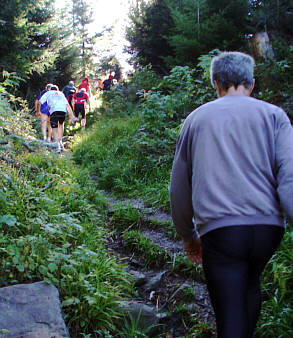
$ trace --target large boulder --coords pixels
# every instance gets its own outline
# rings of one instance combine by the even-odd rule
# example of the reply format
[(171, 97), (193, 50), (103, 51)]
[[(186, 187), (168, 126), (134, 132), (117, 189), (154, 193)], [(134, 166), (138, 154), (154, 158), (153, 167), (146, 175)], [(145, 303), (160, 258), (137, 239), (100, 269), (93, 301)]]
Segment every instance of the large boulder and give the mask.
[(6, 287), (0, 289), (0, 338), (53, 338), (70, 337), (62, 316), (59, 298), (59, 294), (57, 288), (44, 282), (39, 282), (30, 284), (22, 284)]

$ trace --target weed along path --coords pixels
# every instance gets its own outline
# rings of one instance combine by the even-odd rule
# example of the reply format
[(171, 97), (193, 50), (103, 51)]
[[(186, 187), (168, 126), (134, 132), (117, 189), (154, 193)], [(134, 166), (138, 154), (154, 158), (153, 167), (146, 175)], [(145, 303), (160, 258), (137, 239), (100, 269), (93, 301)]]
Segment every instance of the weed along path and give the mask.
[[(142, 199), (118, 199), (105, 191), (97, 190), (93, 187), (100, 177), (90, 174), (88, 178), (83, 177), (84, 181), (91, 186), (91, 194), (102, 196), (105, 200), (104, 204), (105, 215), (102, 222), (107, 234), (106, 249), (109, 254), (124, 266), (132, 281), (134, 292), (130, 297), (125, 295), (119, 303), (120, 312), (125, 313), (125, 323), (123, 329), (128, 330), (126, 335), (118, 332), (116, 337), (166, 337), (170, 338), (181, 337), (205, 337), (209, 338), (215, 337), (215, 322), (213, 312), (208, 295), (201, 266), (194, 265), (185, 257), (181, 240), (177, 237), (170, 215), (145, 204)], [(62, 161), (69, 163), (72, 159), (72, 153), (69, 146), (69, 140), (65, 139), (65, 150), (60, 154), (54, 155)], [(65, 298), (65, 304), (73, 302), (75, 298)], [(135, 329), (136, 335), (130, 335), (131, 328)], [(102, 337), (102, 335), (93, 333), (93, 337)], [(101, 224), (101, 218), (95, 222)], [(74, 164), (78, 172), (78, 165)], [(54, 148), (49, 150), (54, 152)]]
[[(215, 337), (215, 320), (205, 283), (201, 266), (194, 265), (185, 257), (181, 240), (177, 237), (170, 215), (147, 205), (140, 199), (118, 199), (105, 191), (97, 190), (95, 186), (99, 177), (89, 174), (88, 178), (83, 175), (83, 181), (90, 186), (89, 193), (95, 201), (95, 196), (99, 195), (104, 199), (103, 206), (103, 216), (97, 211), (93, 222), (94, 226), (89, 231), (97, 231), (96, 223), (106, 229), (106, 251), (117, 261), (122, 263), (131, 279), (134, 291), (131, 296), (123, 296), (119, 304), (119, 311), (125, 314), (125, 324), (121, 323), (123, 330), (127, 330), (127, 334), (118, 333), (113, 337), (159, 337), (170, 338), (205, 337), (210, 338)], [(65, 151), (55, 156), (61, 161), (68, 163), (72, 161), (72, 153), (69, 146), (69, 140), (65, 139)], [(89, 247), (92, 255), (98, 254), (94, 245), (93, 234), (90, 232), (84, 245)], [(64, 303), (69, 306), (75, 301), (76, 297), (72, 298), (65, 297)], [(88, 337), (105, 337), (94, 330)], [(74, 166), (77, 172), (80, 167), (75, 162)], [(93, 302), (94, 298), (87, 295), (87, 299)], [(91, 265), (90, 276), (95, 266)], [(130, 335), (131, 330), (135, 330), (135, 335)], [(112, 277), (110, 284), (116, 285)], [(73, 337), (80, 337), (76, 335), (71, 332)]]
[(107, 193), (103, 192), (106, 196), (109, 208), (107, 222), (112, 234), (108, 242), (108, 249), (122, 261), (127, 264), (127, 270), (133, 278), (136, 294), (131, 300), (123, 302), (122, 306), (125, 310), (141, 329), (147, 331), (147, 337), (216, 337), (214, 316), (205, 284), (201, 267), (195, 265), (188, 261), (183, 252), (182, 242), (177, 238), (172, 225), (171, 216), (159, 210), (146, 206), (142, 200), (136, 199), (127, 199), (119, 200), (112, 197)]

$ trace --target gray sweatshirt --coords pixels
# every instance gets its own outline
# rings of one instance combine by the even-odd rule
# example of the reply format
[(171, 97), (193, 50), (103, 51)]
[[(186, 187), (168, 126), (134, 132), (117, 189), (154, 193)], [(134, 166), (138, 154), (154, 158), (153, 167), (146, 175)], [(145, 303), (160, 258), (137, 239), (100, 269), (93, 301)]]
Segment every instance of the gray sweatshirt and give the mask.
[(186, 242), (196, 235), (201, 236), (212, 230), (226, 226), (266, 224), (280, 226), (284, 225), (283, 217), (284, 213), (293, 219), (293, 129), (285, 112), (277, 106), (246, 96), (236, 95), (227, 95), (199, 107), (186, 118), (178, 139), (171, 175), (170, 195), (172, 218), (178, 233)]

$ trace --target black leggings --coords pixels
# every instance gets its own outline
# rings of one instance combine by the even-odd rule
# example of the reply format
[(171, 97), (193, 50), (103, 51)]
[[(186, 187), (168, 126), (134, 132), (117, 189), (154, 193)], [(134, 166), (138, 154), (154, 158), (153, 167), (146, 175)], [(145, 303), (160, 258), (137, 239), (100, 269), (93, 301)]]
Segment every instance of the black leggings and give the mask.
[(252, 337), (260, 311), (261, 305), (260, 276), (265, 266), (277, 248), (284, 234), (284, 228), (278, 226), (262, 225), (242, 225), (240, 226), (230, 226), (211, 231), (202, 237), (203, 261), (203, 267), (207, 282), (208, 289), (216, 317), (218, 338), (245, 338)]
[(75, 108), (74, 113), (76, 118), (77, 117), (78, 119), (80, 113), (83, 120), (85, 117), (85, 108), (84, 103), (80, 103), (82, 104), (75, 104)]

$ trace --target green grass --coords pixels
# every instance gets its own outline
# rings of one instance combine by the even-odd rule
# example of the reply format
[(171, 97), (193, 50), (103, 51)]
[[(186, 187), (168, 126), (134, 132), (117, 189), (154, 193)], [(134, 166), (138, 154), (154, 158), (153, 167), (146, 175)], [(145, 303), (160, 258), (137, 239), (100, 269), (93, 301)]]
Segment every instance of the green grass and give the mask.
[(168, 252), (154, 243), (151, 239), (147, 238), (138, 230), (131, 230), (123, 234), (123, 240), (124, 240), (123, 244), (126, 249), (132, 252), (134, 251), (138, 256), (140, 260), (144, 263), (145, 266), (152, 267), (161, 267), (169, 261), (170, 261), (170, 256)]
[(195, 263), (193, 263), (184, 255), (186, 254), (179, 254), (181, 255), (174, 256), (173, 263), (172, 261), (172, 266), (170, 267), (171, 271), (172, 271), (179, 274), (189, 278), (193, 278), (195, 280), (200, 282), (204, 282), (205, 280), (202, 268), (202, 266)]
[(144, 144), (139, 138), (142, 121), (140, 117), (135, 115), (122, 118), (112, 118), (104, 117), (89, 131), (76, 139), (73, 146), (74, 158), (77, 163), (89, 169), (91, 173), (97, 175), (97, 184), (100, 189), (110, 191), (118, 196), (143, 197), (147, 203), (169, 209), (169, 183), (170, 167), (162, 171), (162, 165), (158, 165), (153, 159), (151, 154), (147, 154)]
[(69, 157), (64, 158), (46, 153), (21, 155), (17, 160), (21, 164), (23, 171), (9, 168), (1, 162), (0, 199), (1, 212), (0, 221), (0, 285), (4, 286), (43, 280), (55, 285), (59, 290), (66, 321), (72, 336), (76, 336), (82, 332), (92, 332), (99, 329), (115, 332), (119, 323), (118, 319), (122, 314), (119, 308), (119, 300), (123, 299), (132, 293), (132, 282), (130, 277), (126, 274), (124, 266), (113, 256), (108, 253), (105, 248), (105, 240), (109, 235), (105, 225), (105, 202), (93, 188), (92, 184), (82, 185), (78, 183), (87, 172), (78, 170)]
[(112, 228), (117, 234), (117, 231), (122, 232), (126, 232), (132, 229), (136, 229), (139, 228), (141, 220), (141, 216), (140, 212), (136, 209), (130, 206), (117, 206), (117, 208), (109, 218), (108, 224), (111, 230)]
[(265, 300), (263, 301), (261, 314), (256, 332), (257, 337), (267, 337), (272, 338), (277, 337), (288, 338), (293, 336), (293, 272), (293, 232), (291, 228), (288, 228), (283, 240), (278, 251), (272, 258), (265, 269), (262, 284)]
[[(144, 108), (140, 105), (135, 107), (135, 101), (118, 104), (124, 97), (109, 98), (108, 106), (111, 114), (107, 116), (107, 109), (101, 115), (97, 109), (89, 118), (89, 128), (74, 137), (73, 146), (75, 164), (69, 156), (52, 154), (42, 150), (33, 139), (41, 133), (31, 127), (38, 125), (33, 117), (11, 110), (5, 96), (0, 102), (0, 154), (11, 162), (0, 161), (0, 286), (44, 280), (57, 286), (60, 292), (65, 318), (72, 336), (97, 337), (111, 337), (122, 331), (125, 336), (144, 336), (148, 332), (140, 332), (136, 321), (123, 324), (118, 302), (133, 293), (133, 284), (123, 265), (106, 251), (106, 241), (114, 231), (122, 233), (124, 246), (143, 260), (146, 266), (166, 266), (172, 271), (198, 280), (202, 279), (202, 269), (189, 261), (182, 255), (171, 257), (169, 253), (141, 234), (142, 213), (129, 206), (118, 206), (109, 213), (109, 204), (99, 189), (107, 190), (119, 197), (142, 197), (147, 204), (169, 210), (169, 180), (175, 141), (178, 130), (171, 126), (181, 124), (181, 116), (166, 116), (164, 104), (172, 105), (172, 99), (162, 103), (161, 110), (155, 111), (151, 107), (161, 105), (160, 97), (155, 92)], [(288, 229), (280, 248), (266, 268), (262, 285), (265, 298), (256, 333), (257, 337), (279, 337), (288, 338), (293, 336), (292, 292), (293, 288), (292, 264), (293, 231)], [(193, 333), (189, 337), (199, 337), (210, 331), (208, 324), (198, 323), (195, 314), (191, 321)], [(167, 236), (176, 237), (171, 225), (165, 225)], [(120, 111), (121, 107), (137, 113), (130, 116), (128, 111)], [(139, 109), (147, 109), (146, 120)], [(72, 135), (77, 131), (72, 129), (66, 132)], [(134, 97), (137, 101), (136, 90), (133, 87)]]

